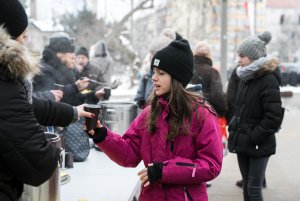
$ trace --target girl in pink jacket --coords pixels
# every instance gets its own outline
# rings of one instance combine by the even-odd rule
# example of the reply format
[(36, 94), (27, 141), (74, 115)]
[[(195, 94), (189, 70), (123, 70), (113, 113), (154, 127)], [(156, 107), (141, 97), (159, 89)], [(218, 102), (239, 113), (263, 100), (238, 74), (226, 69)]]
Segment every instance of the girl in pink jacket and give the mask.
[(132, 123), (129, 128), (123, 136), (117, 134), (102, 126), (99, 121), (96, 129), (88, 131), (89, 136), (93, 139), (96, 145), (115, 162), (124, 167), (136, 167), (142, 160), (145, 166), (138, 174), (143, 185), (139, 199), (141, 201), (207, 201), (208, 197), (205, 183), (217, 177), (221, 171), (222, 159), (222, 144), (219, 131), (218, 118), (216, 114), (209, 104), (198, 94), (186, 90), (185, 87), (191, 79), (193, 74), (193, 55), (187, 40), (182, 39), (173, 41), (166, 47), (155, 54), (152, 60), (151, 65), (153, 72), (152, 78), (154, 85), (150, 103)]

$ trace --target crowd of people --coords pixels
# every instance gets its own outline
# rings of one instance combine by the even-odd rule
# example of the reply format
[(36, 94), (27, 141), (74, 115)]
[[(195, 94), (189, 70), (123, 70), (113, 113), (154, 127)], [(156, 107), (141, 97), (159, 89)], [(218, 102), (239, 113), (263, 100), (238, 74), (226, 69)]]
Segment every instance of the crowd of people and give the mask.
[[(172, 29), (166, 28), (150, 43), (146, 73), (142, 77), (137, 93), (134, 100), (142, 110), (123, 135), (115, 133), (98, 121), (96, 129), (88, 130), (82, 124), (83, 128), (96, 145), (100, 149), (113, 161), (124, 167), (135, 167), (142, 161), (145, 167), (138, 174), (142, 184), (139, 200), (197, 200), (208, 201), (207, 183), (219, 175), (222, 168), (223, 153), (222, 132), (226, 133), (219, 122), (228, 122), (228, 150), (236, 154), (242, 178), (244, 201), (263, 201), (262, 190), (269, 157), (274, 154), (276, 149), (275, 134), (279, 129), (283, 118), (284, 111), (281, 105), (280, 90), (281, 80), (278, 65), (278, 60), (267, 56), (266, 46), (271, 40), (272, 36), (270, 32), (248, 37), (240, 43), (237, 49), (238, 63), (230, 77), (226, 93), (224, 93), (219, 72), (215, 69), (211, 50), (208, 42), (200, 41), (192, 49), (189, 41)], [(110, 94), (104, 89), (111, 86), (112, 61), (104, 41), (97, 41), (91, 48), (81, 47), (76, 50), (74, 42), (68, 34), (63, 32), (54, 33), (43, 50), (41, 59), (37, 60), (24, 45), (27, 35), (28, 22), (26, 12), (18, 0), (0, 0), (0, 87), (2, 94), (0, 101), (0, 135), (1, 139), (0, 186), (0, 199), (4, 201), (17, 201), (23, 192), (23, 184), (40, 185), (50, 177), (56, 168), (60, 151), (49, 143), (44, 134), (46, 126), (65, 127), (80, 117), (92, 117), (93, 114), (83, 111), (83, 103), (96, 104), (100, 101), (109, 99)], [(187, 90), (187, 85), (200, 85), (202, 90)]]

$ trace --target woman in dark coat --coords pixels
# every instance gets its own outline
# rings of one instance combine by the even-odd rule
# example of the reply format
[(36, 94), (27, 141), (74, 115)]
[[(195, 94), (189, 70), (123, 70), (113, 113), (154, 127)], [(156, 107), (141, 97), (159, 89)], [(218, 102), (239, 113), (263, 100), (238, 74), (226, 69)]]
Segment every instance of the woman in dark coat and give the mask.
[(193, 51), (194, 59), (194, 72), (193, 77), (190, 84), (202, 84), (202, 90), (205, 97), (208, 101), (214, 108), (218, 114), (218, 115), (223, 116), (225, 115), (226, 107), (225, 95), (223, 89), (221, 78), (219, 72), (213, 67), (213, 63), (211, 57), (211, 51), (208, 44), (204, 41), (199, 41), (196, 45)]
[(239, 66), (236, 71), (237, 75), (240, 79), (240, 83), (235, 103), (236, 107), (234, 115), (229, 125), (229, 142), (228, 147), (230, 152), (237, 153), (238, 162), (243, 180), (243, 193), (245, 201), (263, 201), (262, 190), (263, 180), (269, 157), (275, 153), (276, 146), (275, 135), (281, 125), (283, 114), (279, 87), (281, 82), (277, 59), (266, 57), (266, 50), (265, 46), (271, 39), (271, 32), (265, 32), (261, 35), (257, 36), (252, 36), (244, 40), (239, 46), (237, 52), (239, 59)]
[(58, 165), (58, 160), (60, 153), (60, 149), (48, 143), (45, 135), (43, 129), (40, 124), (56, 126), (66, 126), (78, 118), (78, 115), (91, 115), (71, 106), (64, 104), (32, 99), (32, 86), (29, 78), (40, 71), (30, 53), (23, 45), (27, 35), (27, 26), (28, 24), (26, 12), (18, 0), (0, 0), (0, 89), (1, 93), (0, 100), (0, 201), (17, 201), (23, 192), (23, 183), (38, 186), (50, 178)]

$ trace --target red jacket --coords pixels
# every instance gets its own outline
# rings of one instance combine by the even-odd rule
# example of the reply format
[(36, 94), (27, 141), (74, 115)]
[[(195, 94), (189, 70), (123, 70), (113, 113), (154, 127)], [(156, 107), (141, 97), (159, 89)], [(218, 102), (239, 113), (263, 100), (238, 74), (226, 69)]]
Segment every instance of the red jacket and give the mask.
[(168, 125), (167, 118), (169, 114), (169, 108), (165, 100), (160, 99), (163, 109), (161, 114), (158, 118), (156, 131), (151, 135), (147, 129), (147, 124), (146, 120), (150, 110), (149, 106), (145, 108), (142, 112), (132, 123), (129, 128), (123, 136), (116, 134), (109, 130), (105, 140), (97, 145), (114, 161), (120, 165), (126, 167), (136, 167), (142, 159), (146, 168), (149, 163), (158, 162), (163, 162), (162, 179), (152, 184), (148, 187), (143, 187), (139, 199), (141, 201), (160, 201), (164, 200), (171, 201), (190, 200), (189, 196), (195, 201), (207, 201), (208, 199), (205, 182), (209, 181), (217, 177), (221, 171), (222, 159), (222, 144), (220, 136), (220, 130), (216, 114), (211, 110), (209, 106), (199, 106), (198, 110), (194, 112), (188, 136), (180, 134), (172, 141), (165, 139), (168, 132)]

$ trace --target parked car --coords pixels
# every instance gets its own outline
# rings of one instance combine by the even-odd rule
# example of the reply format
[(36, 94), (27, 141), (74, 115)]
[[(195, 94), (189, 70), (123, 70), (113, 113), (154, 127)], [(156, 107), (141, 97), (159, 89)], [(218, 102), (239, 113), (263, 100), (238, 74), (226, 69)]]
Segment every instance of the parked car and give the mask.
[(280, 69), (282, 78), (282, 85), (284, 86), (288, 85), (292, 86), (296, 86), (300, 85), (300, 63), (282, 63), (279, 65)]

